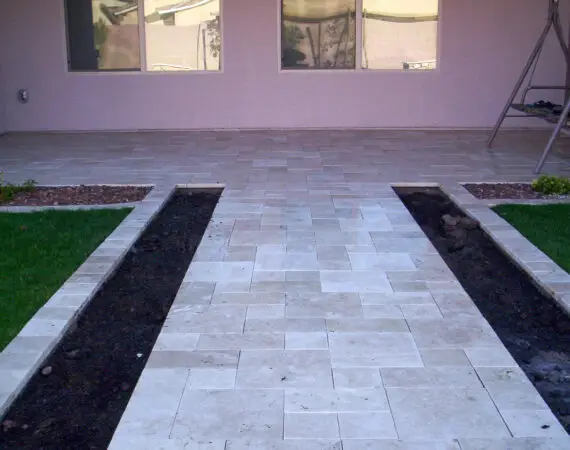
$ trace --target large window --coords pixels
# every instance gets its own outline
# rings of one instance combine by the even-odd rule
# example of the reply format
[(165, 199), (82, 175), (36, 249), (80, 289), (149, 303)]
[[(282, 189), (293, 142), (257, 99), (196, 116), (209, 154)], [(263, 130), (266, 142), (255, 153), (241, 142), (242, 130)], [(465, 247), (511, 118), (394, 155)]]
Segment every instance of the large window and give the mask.
[(221, 69), (221, 45), (220, 0), (189, 0), (185, 1), (161, 0), (65, 0), (68, 46), (68, 66), (70, 71), (107, 71), (111, 70), (160, 71), (217, 71)]
[(439, 0), (282, 0), (281, 41), (281, 69), (359, 69), (427, 70), (436, 68), (437, 54), (437, 40), (439, 13)]

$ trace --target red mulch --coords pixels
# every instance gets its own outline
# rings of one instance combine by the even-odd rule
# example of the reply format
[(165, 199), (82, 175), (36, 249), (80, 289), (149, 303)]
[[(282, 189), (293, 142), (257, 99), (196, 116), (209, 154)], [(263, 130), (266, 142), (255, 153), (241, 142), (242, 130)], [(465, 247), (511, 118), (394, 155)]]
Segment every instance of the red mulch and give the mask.
[(530, 184), (526, 183), (484, 183), (482, 184), (465, 184), (464, 186), (471, 194), (480, 199), (547, 199), (564, 198), (564, 196), (554, 195), (547, 195), (535, 192)]
[(150, 191), (151, 187), (119, 186), (98, 186), (83, 185), (79, 186), (51, 187), (37, 187), (34, 191), (28, 192), (20, 192), (15, 195), (12, 200), (8, 202), (0, 203), (3, 206), (46, 206), (69, 205), (101, 205), (127, 203), (141, 201)]

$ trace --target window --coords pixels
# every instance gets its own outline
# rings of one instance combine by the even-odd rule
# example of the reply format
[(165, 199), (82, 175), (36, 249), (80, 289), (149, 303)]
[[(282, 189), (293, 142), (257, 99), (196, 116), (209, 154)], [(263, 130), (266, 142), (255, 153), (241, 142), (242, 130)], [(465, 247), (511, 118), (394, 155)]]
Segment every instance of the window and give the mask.
[(355, 65), (356, 23), (356, 5), (354, 0), (282, 0), (282, 30), (281, 34), (282, 56), (282, 68), (293, 69), (353, 69)]
[(281, 41), (281, 69), (358, 69), (427, 70), (436, 68), (437, 54), (437, 40), (439, 13), (439, 0), (282, 0)]
[(221, 49), (220, 28), (220, 0), (174, 2), (170, 0), (144, 0), (145, 25), (146, 67), (148, 71), (190, 70), (203, 70), (216, 71), (220, 70), (220, 53)]
[(124, 70), (140, 70), (140, 47), (139, 30), (136, 0), (123, 2), (111, 0), (65, 0), (68, 43), (68, 66), (71, 71)]
[(220, 0), (189, 0), (176, 2), (171, 0), (65, 0), (65, 9), (67, 25), (68, 55), (68, 66), (70, 71), (174, 71), (219, 71), (221, 67), (221, 47)]
[(438, 0), (363, 0), (362, 21), (362, 68), (367, 69), (398, 69), (402, 70), (427, 69), (434, 69), (436, 65), (438, 21)]

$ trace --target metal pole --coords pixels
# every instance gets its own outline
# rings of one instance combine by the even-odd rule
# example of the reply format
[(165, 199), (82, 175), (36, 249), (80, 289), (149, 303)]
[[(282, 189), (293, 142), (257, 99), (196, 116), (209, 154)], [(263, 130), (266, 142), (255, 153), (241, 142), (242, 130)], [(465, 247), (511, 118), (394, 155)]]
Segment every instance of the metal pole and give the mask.
[(556, 31), (557, 37), (565, 57), (567, 65), (568, 64), (570, 64), (570, 56), (568, 52), (568, 47), (565, 40), (564, 33), (561, 26), (560, 19), (559, 15), (557, 15), (555, 21), (553, 22), (555, 31)]
[(545, 163), (547, 158), (553, 147), (563, 128), (566, 124), (570, 110), (570, 99), (566, 104), (561, 114), (560, 118), (552, 135), (544, 151), (542, 156), (535, 169), (535, 174), (539, 174), (541, 171)]
[(309, 41), (312, 54), (314, 63), (315, 66), (318, 67), (318, 59), (317, 55), (315, 51), (315, 45), (311, 30), (309, 26), (306, 26), (306, 31)]
[(207, 52), (206, 33), (206, 29), (202, 29), (202, 40), (203, 54), (203, 58), (204, 70), (208, 70), (207, 65)]
[(318, 62), (317, 67), (321, 69), (321, 56), (322, 48), (321, 49), (322, 42), (321, 44), (322, 36), (322, 23), (323, 22), (319, 21), (318, 26), (318, 34), (317, 38), (318, 52)]
[[(566, 74), (565, 81), (566, 87), (564, 99), (564, 102), (567, 102), (570, 98), (570, 63), (568, 63), (568, 59), (570, 56), (570, 50), (568, 50), (566, 54), (567, 54), (567, 59)], [(570, 46), (570, 31), (569, 29), (567, 42), (568, 42)]]
[(491, 148), (493, 142), (513, 102), (536, 59), (541, 51), (547, 36), (553, 24), (551, 15), (533, 51), (524, 68), (522, 73), (517, 82), (514, 89), (507, 102), (487, 142), (487, 147)]
[[(542, 170), (548, 157), (561, 133), (562, 129), (566, 126), (570, 110), (570, 100), (568, 90), (566, 90), (564, 99), (565, 105), (555, 128), (534, 171), (535, 174), (539, 174)], [(551, 0), (551, 8), (552, 20), (555, 31), (566, 61), (567, 67), (567, 77), (568, 75), (568, 67), (570, 67), (570, 57), (569, 48), (562, 29), (559, 10), (559, 0)]]

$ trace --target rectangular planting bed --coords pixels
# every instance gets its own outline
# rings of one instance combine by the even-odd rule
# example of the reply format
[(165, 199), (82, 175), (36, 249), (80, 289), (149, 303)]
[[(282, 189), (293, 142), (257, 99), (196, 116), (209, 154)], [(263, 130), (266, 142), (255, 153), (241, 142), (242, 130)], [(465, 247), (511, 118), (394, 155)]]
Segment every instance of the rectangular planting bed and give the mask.
[(555, 300), (545, 294), (533, 283), (528, 275), (511, 261), (476, 223), (465, 215), (439, 188), (395, 188), (396, 192), (481, 312), (566, 430), (570, 433), (570, 318)]
[(103, 284), (72, 326), (14, 401), (0, 422), (0, 449), (30, 449), (51, 448), (106, 449), (125, 409), (186, 272), (210, 220), (221, 193), (220, 188), (206, 191), (177, 190), (132, 247), (111, 277)]

